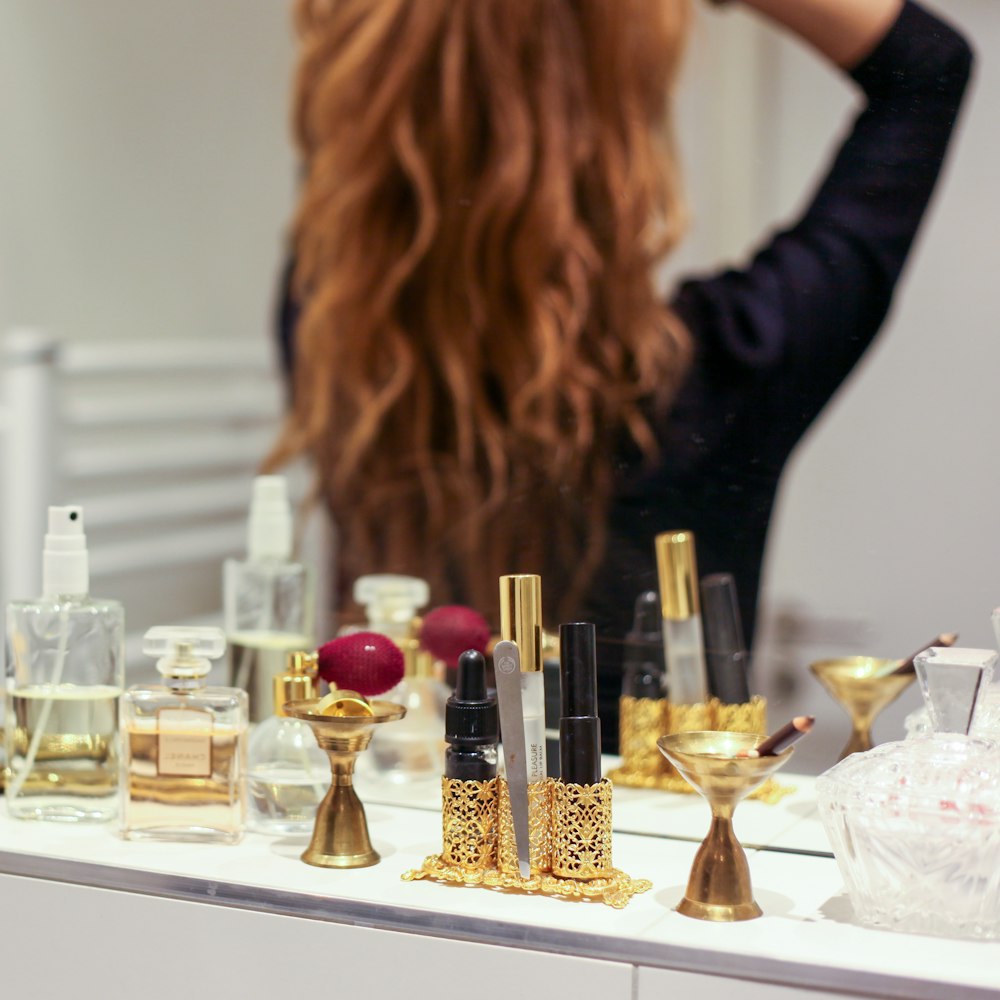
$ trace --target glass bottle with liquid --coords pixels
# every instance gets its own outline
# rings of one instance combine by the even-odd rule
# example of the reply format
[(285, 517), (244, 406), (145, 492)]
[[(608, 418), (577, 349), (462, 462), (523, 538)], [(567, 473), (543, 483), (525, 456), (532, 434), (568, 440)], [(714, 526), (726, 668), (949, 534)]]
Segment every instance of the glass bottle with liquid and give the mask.
[(248, 756), (249, 828), (257, 832), (281, 835), (310, 833), (313, 829), (317, 807), (329, 788), (331, 776), (328, 755), (321, 750), (311, 729), (306, 723), (286, 716), (283, 707), (286, 702), (316, 698), (316, 653), (302, 651), (289, 654), (285, 671), (273, 680), (273, 715), (255, 727), (250, 739)]
[(150, 839), (176, 841), (237, 843), (243, 836), (246, 813), (246, 736), (248, 725), (246, 692), (237, 688), (205, 686), (211, 660), (222, 656), (227, 642), (221, 629), (179, 626), (151, 628), (144, 637), (144, 653), (157, 658), (157, 668), (166, 681), (163, 685), (133, 686), (122, 696), (121, 717), (123, 732), (122, 835), (127, 840)]
[(124, 616), (121, 603), (89, 597), (88, 556), (80, 506), (50, 507), (43, 554), (43, 596), (33, 601), (13, 601), (7, 606), (6, 683), (4, 739), (6, 758), (6, 799), (9, 813), (16, 818), (62, 821), (109, 821), (117, 815), (119, 770), (118, 702), (124, 685)]
[(273, 679), (283, 672), (288, 652), (315, 648), (311, 581), (305, 567), (292, 561), (292, 517), (285, 478), (280, 476), (259, 476), (254, 481), (248, 528), (248, 554), (246, 560), (229, 559), (225, 562), (223, 580), (225, 627), (229, 643), (229, 682), (248, 692), (251, 722), (261, 722), (271, 715)]

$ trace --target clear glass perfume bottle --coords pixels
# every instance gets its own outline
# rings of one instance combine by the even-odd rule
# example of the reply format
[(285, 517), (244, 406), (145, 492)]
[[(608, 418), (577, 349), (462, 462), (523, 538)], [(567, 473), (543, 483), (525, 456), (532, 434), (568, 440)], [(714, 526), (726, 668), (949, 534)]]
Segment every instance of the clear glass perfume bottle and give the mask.
[(933, 729), (930, 733), (850, 755), (817, 779), (818, 808), (857, 916), (862, 923), (912, 933), (979, 938), (1000, 938), (1000, 747), (993, 741), (967, 736), (980, 690), (987, 683), (997, 656), (993, 651), (934, 647), (914, 660)]
[(311, 580), (305, 567), (292, 561), (292, 519), (285, 478), (280, 476), (259, 476), (254, 481), (248, 528), (248, 555), (246, 560), (227, 560), (224, 565), (223, 581), (225, 626), (230, 648), (229, 665), (230, 684), (248, 691), (251, 721), (262, 721), (270, 717), (273, 679), (283, 671), (287, 653), (315, 647)]
[(225, 653), (225, 635), (219, 628), (155, 627), (146, 633), (143, 652), (157, 658), (157, 668), (166, 680), (162, 686), (132, 686), (121, 699), (121, 722), (123, 731), (122, 830), (123, 838), (237, 843), (244, 833), (246, 809), (246, 765), (247, 693), (237, 688), (205, 686), (210, 661)]
[(273, 702), (274, 714), (255, 727), (250, 738), (248, 756), (249, 828), (257, 832), (272, 834), (310, 833), (313, 829), (317, 807), (328, 789), (331, 775), (328, 757), (320, 748), (308, 724), (284, 715), (283, 706), (286, 702), (316, 698), (316, 653), (296, 652), (289, 655), (285, 671), (274, 679)]
[(34, 601), (14, 601), (7, 606), (6, 683), (5, 707), (6, 799), (9, 813), (16, 818), (64, 821), (108, 821), (117, 814), (119, 769), (118, 703), (124, 684), (124, 614), (119, 602), (89, 598), (88, 560), (81, 507), (49, 507), (43, 557), (43, 596)]

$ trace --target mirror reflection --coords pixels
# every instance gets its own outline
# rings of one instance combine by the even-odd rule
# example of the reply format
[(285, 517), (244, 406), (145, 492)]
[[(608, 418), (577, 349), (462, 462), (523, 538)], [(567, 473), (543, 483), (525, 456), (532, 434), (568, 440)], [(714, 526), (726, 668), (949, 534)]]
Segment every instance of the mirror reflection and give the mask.
[[(853, 654), (902, 658), (937, 631), (958, 630), (962, 645), (993, 646), (987, 612), (998, 600), (984, 558), (991, 527), (984, 498), (996, 484), (985, 441), (994, 366), (989, 242), (997, 143), (984, 117), (998, 79), (984, 58), (968, 93), (966, 40), (984, 54), (1000, 32), (1000, 15), (974, 0), (950, 3), (946, 16), (894, 0), (734, 0), (733, 4), (468, 3), (422, 0), (395, 5), (302, 2), (249, 8), (237, 0), (149, 5), (99, 0), (78, 9), (50, 0), (10, 0), (0, 54), (10, 83), (0, 95), (8, 146), (0, 170), (0, 329), (19, 329), (6, 344), (8, 370), (54, 348), (59, 375), (5, 442), (4, 518), (34, 517), (3, 538), (4, 598), (36, 589), (41, 510), (51, 497), (87, 505), (101, 592), (131, 593), (129, 631), (218, 611), (220, 559), (243, 550), (249, 475), (304, 458), (320, 471), (320, 499), (338, 528), (327, 602), (358, 618), (349, 585), (362, 572), (403, 572), (429, 580), (433, 605), (470, 603), (497, 628), (496, 577), (505, 571), (543, 574), (546, 626), (582, 618), (597, 623), (605, 746), (616, 743), (623, 646), (640, 593), (659, 587), (653, 537), (678, 528), (695, 532), (698, 575), (733, 573), (755, 689), (767, 694), (773, 724), (804, 711), (821, 717), (796, 766), (828, 766), (850, 726), (805, 668), (812, 659)], [(911, 688), (878, 721), (875, 738), (895, 738), (918, 698)]]

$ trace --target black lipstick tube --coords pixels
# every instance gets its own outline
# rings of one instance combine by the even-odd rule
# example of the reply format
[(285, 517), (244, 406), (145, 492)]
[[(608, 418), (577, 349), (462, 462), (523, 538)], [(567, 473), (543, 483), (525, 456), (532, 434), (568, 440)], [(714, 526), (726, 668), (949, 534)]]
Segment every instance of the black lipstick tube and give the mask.
[(598, 783), (601, 779), (600, 736), (600, 722), (597, 713), (596, 627), (590, 623), (571, 623), (560, 625), (560, 670), (561, 692), (560, 747), (560, 776), (563, 783), (587, 785)]
[(734, 579), (731, 574), (721, 573), (704, 577), (701, 581), (702, 611), (706, 665), (710, 690), (723, 704), (741, 704), (750, 700), (748, 677), (749, 657), (745, 647)]

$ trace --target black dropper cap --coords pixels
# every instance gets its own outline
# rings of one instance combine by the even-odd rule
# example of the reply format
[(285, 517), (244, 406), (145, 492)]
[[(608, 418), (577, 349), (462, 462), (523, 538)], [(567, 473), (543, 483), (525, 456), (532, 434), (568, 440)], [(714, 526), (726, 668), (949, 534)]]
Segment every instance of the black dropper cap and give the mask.
[(651, 590), (640, 594), (635, 601), (633, 627), (624, 639), (623, 672), (623, 694), (627, 696), (657, 698), (663, 697), (663, 686), (665, 667), (661, 606), (658, 592)]
[(445, 740), (455, 747), (478, 747), (496, 743), (498, 739), (498, 712), (496, 700), (489, 697), (487, 692), (485, 659), (482, 653), (475, 650), (467, 650), (458, 657), (456, 690), (448, 699), (445, 712)]

